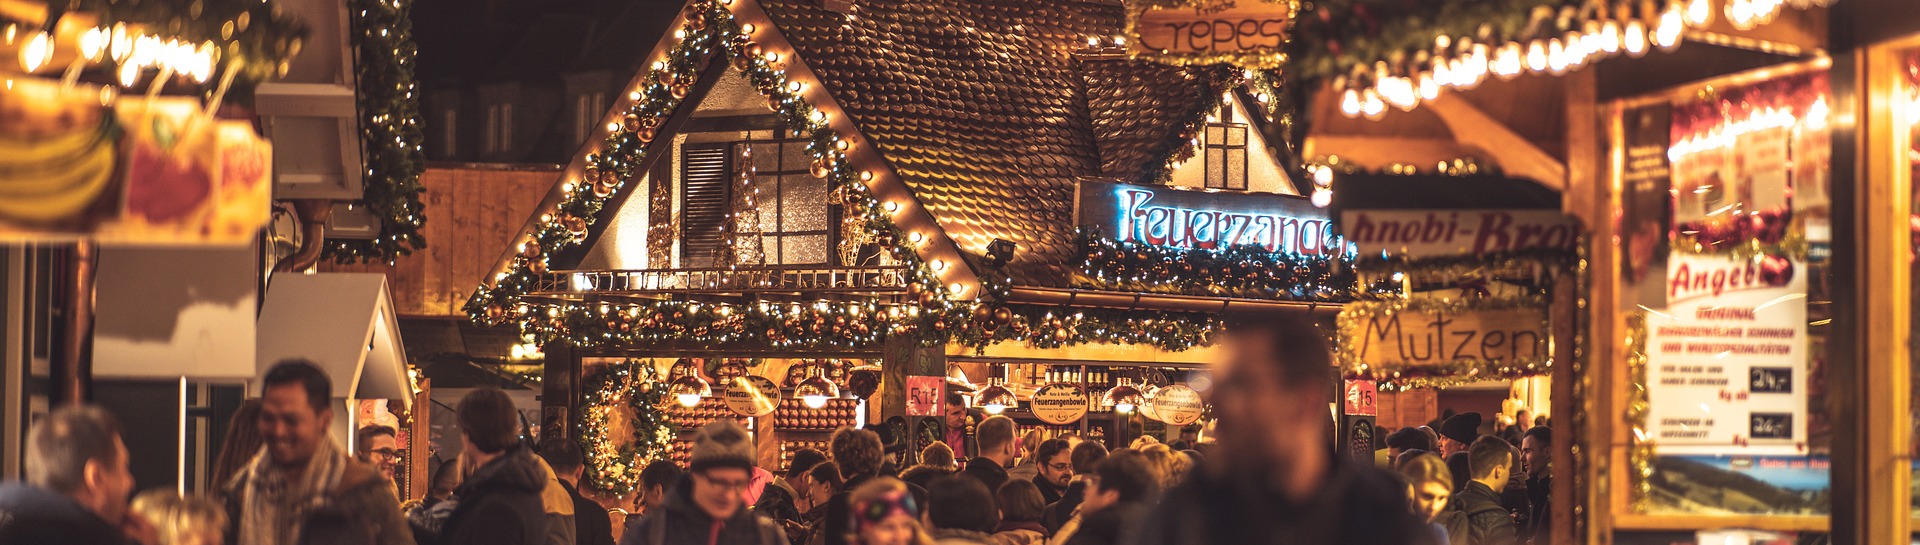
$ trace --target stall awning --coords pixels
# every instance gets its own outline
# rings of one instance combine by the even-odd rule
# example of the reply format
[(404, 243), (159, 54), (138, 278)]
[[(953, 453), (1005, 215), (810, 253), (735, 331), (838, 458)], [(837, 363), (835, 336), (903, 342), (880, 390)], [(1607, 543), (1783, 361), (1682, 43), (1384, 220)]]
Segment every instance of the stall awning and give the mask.
[(365, 273), (324, 273), (320, 274), (280, 274), (272, 278), (258, 322), (257, 370), (262, 374), (276, 362), (290, 358), (305, 358), (323, 367), (335, 384), (335, 396), (354, 399), (389, 399), (410, 406), (413, 397), (398, 325), (384, 275)]

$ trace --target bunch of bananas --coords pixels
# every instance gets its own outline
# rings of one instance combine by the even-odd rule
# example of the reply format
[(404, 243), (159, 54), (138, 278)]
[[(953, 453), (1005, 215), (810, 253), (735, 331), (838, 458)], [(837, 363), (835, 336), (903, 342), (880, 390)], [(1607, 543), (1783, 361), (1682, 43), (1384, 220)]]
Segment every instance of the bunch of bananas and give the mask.
[(52, 137), (23, 138), (11, 135), (0, 135), (0, 223), (49, 224), (72, 218), (96, 202), (110, 186), (115, 172), (119, 130), (112, 115), (103, 115), (100, 122)]

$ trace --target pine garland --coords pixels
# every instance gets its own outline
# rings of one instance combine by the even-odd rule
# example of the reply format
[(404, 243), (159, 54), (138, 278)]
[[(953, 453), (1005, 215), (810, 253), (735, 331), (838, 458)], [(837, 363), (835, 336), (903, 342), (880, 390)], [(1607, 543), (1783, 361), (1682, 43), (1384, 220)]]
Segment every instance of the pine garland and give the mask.
[(1317, 256), (1273, 252), (1255, 245), (1237, 245), (1218, 250), (1174, 248), (1106, 238), (1099, 228), (1081, 228), (1076, 233), (1075, 244), (1080, 270), (1073, 283), (1078, 287), (1159, 293), (1279, 300), (1342, 301), (1350, 299), (1355, 281), (1349, 255)]
[[(616, 496), (623, 496), (635, 490), (642, 469), (648, 464), (665, 456), (675, 435), (667, 414), (662, 408), (668, 389), (660, 382), (650, 362), (629, 359), (609, 365), (584, 378), (579, 435), (584, 445), (585, 482), (592, 488)], [(633, 433), (626, 437), (616, 437), (609, 431), (611, 420), (622, 404), (631, 410), (630, 426)]]
[(358, 108), (365, 159), (363, 202), (380, 227), (372, 240), (341, 239), (328, 242), (324, 254), (339, 263), (384, 261), (391, 265), (394, 259), (427, 246), (420, 232), (426, 220), (420, 178), (425, 166), (419, 117), (419, 90), (414, 77), (417, 49), (411, 38), (410, 8), (412, 0), (349, 0), (356, 58)]

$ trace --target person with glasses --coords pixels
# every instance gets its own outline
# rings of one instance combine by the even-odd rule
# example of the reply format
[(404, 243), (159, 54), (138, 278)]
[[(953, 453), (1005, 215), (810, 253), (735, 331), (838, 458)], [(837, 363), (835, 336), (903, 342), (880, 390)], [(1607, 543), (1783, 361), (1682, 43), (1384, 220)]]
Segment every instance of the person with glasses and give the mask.
[(661, 509), (650, 509), (640, 521), (628, 525), (619, 545), (781, 545), (786, 541), (784, 532), (770, 520), (756, 515), (747, 507), (744, 496), (753, 479), (755, 450), (747, 431), (734, 420), (718, 419), (702, 427), (691, 450), (687, 476), (670, 491)]
[(400, 456), (397, 441), (397, 430), (389, 426), (375, 424), (361, 427), (357, 430), (355, 438), (355, 457), (360, 461), (371, 465), (390, 482), (394, 480), (397, 464)]
[(1043, 506), (1059, 501), (1068, 489), (1074, 472), (1071, 457), (1071, 451), (1067, 441), (1057, 438), (1041, 442), (1035, 450), (1035, 459), (1038, 471), (1030, 480), (1037, 487), (1044, 501)]

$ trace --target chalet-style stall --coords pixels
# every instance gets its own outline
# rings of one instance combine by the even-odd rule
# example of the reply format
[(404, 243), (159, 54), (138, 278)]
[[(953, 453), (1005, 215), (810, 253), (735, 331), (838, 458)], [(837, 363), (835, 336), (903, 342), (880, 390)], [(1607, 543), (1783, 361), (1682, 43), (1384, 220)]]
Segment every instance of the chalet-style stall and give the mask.
[(932, 2), (889, 6), (793, 0), (723, 0), (690, 2), (597, 134), (586, 143), (467, 308), (477, 322), (514, 325), (546, 351), (545, 430), (579, 436), (587, 445), (592, 487), (615, 497), (631, 490), (639, 465), (669, 453), (687, 430), (713, 418), (741, 418), (755, 431), (764, 468), (779, 469), (792, 448), (820, 445), (835, 426), (881, 424), (883, 434), (913, 448), (944, 437), (943, 414), (948, 392), (963, 394), (976, 409), (1122, 442), (1146, 432), (1172, 440), (1200, 428), (1208, 338), (1223, 314), (1332, 311), (1349, 295), (1345, 248), (1302, 192), (1271, 118), (1276, 95), (1251, 83), (1260, 75), (1223, 67), (1187, 68), (1131, 59), (1119, 45), (1127, 21), (1121, 6), (1097, 2)]

